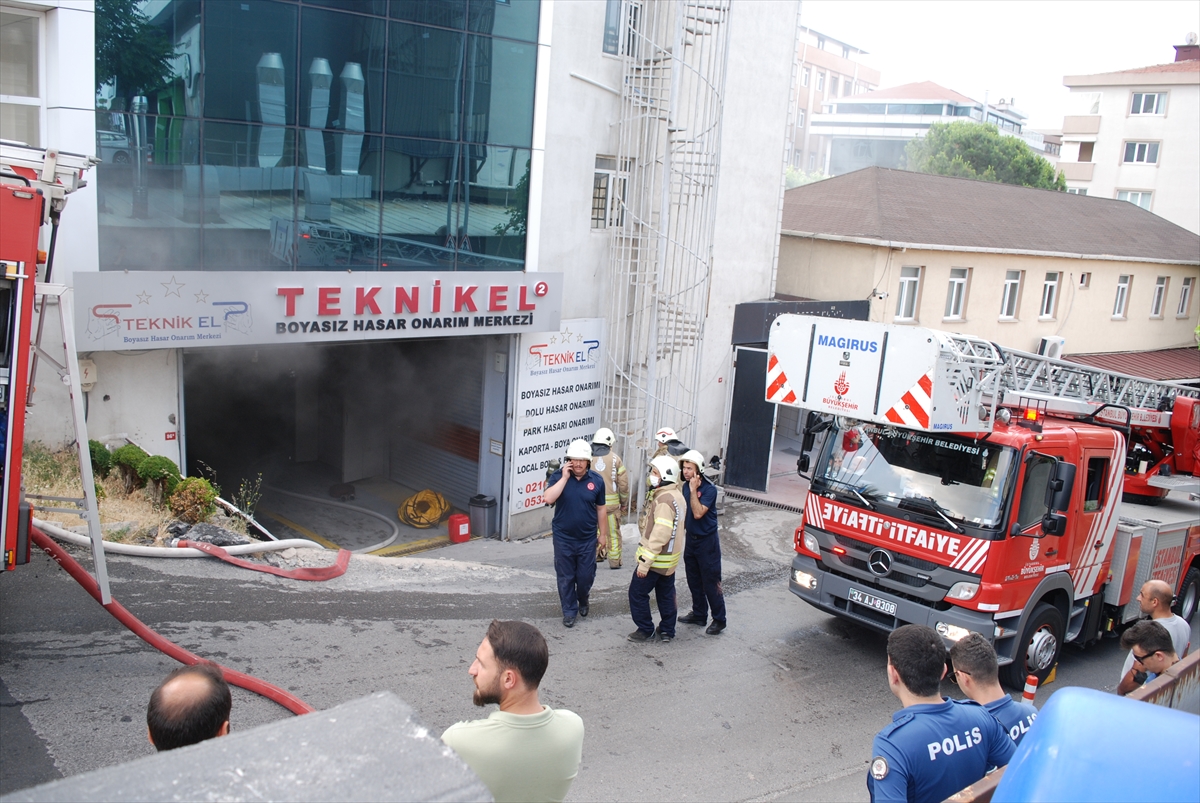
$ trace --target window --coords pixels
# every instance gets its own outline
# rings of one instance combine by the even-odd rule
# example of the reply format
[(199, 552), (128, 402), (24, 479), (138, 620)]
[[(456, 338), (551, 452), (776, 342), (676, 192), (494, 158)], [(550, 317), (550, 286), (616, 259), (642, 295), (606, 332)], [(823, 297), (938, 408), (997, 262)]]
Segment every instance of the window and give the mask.
[(811, 74), (811, 69), (808, 67), (802, 67), (802, 85), (806, 87), (809, 86)]
[(797, 124), (801, 127), (805, 126), (805, 109), (800, 109), (798, 113), (798, 119)]
[(1022, 276), (1023, 272), (1018, 270), (1006, 272), (1003, 290), (1000, 315), (1000, 319), (1012, 320), (1016, 319), (1017, 315)]
[(1117, 195), (1117, 199), (1133, 203), (1144, 209), (1150, 210), (1152, 192), (1148, 191), (1118, 191)]
[(1086, 196), (1088, 194), (1088, 190), (1085, 188), (1067, 188), (1067, 194), (1074, 194)]
[(824, 91), (825, 85), (825, 73), (822, 72), (817, 74), (817, 91)]
[(1090, 288), (1091, 272), (1084, 272), (1080, 274), (1078, 285), (1080, 289)]
[(823, 36), (818, 36), (817, 46), (819, 50), (824, 50), (826, 45), (826, 40)]
[(808, 170), (812, 171), (816, 169), (816, 156), (815, 152), (810, 152), (808, 162)]
[(627, 180), (628, 170), (617, 172), (617, 158), (608, 156), (596, 156), (591, 215), (591, 229), (596, 230), (622, 225), (623, 219), (622, 199)]
[(1127, 305), (1131, 281), (1131, 275), (1120, 275), (1118, 281), (1112, 316), (1115, 318), (1124, 318), (1126, 314)]
[(1130, 111), (1130, 115), (1161, 115), (1165, 113), (1166, 93), (1134, 93)]
[(847, 46), (842, 46), (842, 57), (848, 59), (850, 58), (850, 48)]
[(1176, 313), (1177, 317), (1188, 317), (1190, 314), (1190, 301), (1194, 284), (1194, 277), (1185, 277), (1182, 282), (1179, 302)]
[(1108, 458), (1094, 457), (1088, 459), (1086, 481), (1085, 496), (1083, 508), (1083, 512), (1093, 512), (1102, 509), (1105, 499), (1105, 489), (1108, 473), (1109, 462)]
[(921, 267), (903, 267), (901, 271), (895, 319), (909, 321), (916, 319), (916, 307), (920, 281)]
[(1168, 277), (1164, 276), (1157, 277), (1153, 293), (1150, 316), (1153, 318), (1161, 318), (1164, 304), (1168, 288)]
[(1046, 490), (1056, 462), (1052, 457), (1032, 452), (1027, 460), (1017, 517), (1018, 528), (1023, 531), (1040, 522), (1042, 518), (1048, 511), (1045, 501)]
[(1058, 296), (1058, 291), (1061, 274), (1057, 272), (1049, 272), (1045, 274), (1041, 304), (1039, 311), (1039, 318), (1046, 319), (1052, 319), (1055, 315)]
[(961, 320), (963, 317), (965, 296), (968, 279), (968, 268), (953, 268), (951, 269), (944, 314), (944, 318), (948, 320)]
[(621, 0), (607, 0), (605, 12), (603, 44), (602, 49), (605, 54), (617, 55), (619, 51), (620, 31), (620, 22)]
[(1156, 164), (1158, 159), (1159, 149), (1159, 143), (1153, 142), (1126, 142), (1125, 145), (1123, 163), (1133, 163)]
[(40, 146), (42, 102), (41, 97), (39, 16), (7, 10), (0, 12), (0, 139), (14, 140), (35, 147)]
[(1093, 161), (1094, 146), (1095, 142), (1081, 142), (1079, 146), (1079, 153), (1078, 162), (1089, 162)]

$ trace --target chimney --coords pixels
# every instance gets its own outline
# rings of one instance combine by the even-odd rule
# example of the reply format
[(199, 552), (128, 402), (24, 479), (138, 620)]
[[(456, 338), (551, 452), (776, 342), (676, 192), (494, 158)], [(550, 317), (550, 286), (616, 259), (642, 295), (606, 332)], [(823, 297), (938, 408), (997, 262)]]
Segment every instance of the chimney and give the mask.
[(1197, 44), (1197, 37), (1195, 33), (1188, 33), (1185, 39), (1185, 44), (1174, 46), (1176, 53), (1175, 62), (1200, 60), (1200, 45)]

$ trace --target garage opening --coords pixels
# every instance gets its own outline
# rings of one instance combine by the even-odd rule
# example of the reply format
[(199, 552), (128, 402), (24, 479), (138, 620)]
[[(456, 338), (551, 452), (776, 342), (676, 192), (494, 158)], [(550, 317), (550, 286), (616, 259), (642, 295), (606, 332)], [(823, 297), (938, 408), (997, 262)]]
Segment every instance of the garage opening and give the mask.
[(228, 499), (245, 483), (253, 485), (260, 474), (263, 496), (259, 513), (277, 537), (308, 537), (353, 549), (408, 542), (445, 532), (444, 516), (440, 528), (420, 529), (403, 524), (396, 509), (418, 491), (429, 489), (441, 494), (453, 509), (466, 513), (470, 498), (480, 493), (501, 497), (504, 430), (508, 361), (492, 355), (507, 355), (508, 338), (466, 338), (392, 341), (363, 344), (196, 349), (183, 352), (185, 449), (188, 474), (213, 475)]

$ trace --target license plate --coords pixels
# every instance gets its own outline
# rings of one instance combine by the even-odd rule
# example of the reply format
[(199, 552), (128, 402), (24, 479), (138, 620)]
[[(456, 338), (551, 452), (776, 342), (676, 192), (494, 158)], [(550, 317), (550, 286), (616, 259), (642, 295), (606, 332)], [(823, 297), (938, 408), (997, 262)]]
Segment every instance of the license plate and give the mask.
[(897, 607), (896, 603), (870, 595), (850, 587), (848, 596), (850, 601), (863, 606), (871, 608), (892, 616), (896, 615)]

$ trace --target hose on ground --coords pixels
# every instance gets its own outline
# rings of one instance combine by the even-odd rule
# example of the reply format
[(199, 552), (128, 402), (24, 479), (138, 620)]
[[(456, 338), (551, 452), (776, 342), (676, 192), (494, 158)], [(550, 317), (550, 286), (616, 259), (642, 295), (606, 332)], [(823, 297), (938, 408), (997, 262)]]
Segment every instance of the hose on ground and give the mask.
[[(194, 548), (164, 547), (155, 547), (103, 541), (103, 549), (107, 553), (144, 557), (191, 558), (207, 557), (206, 553)], [(289, 539), (225, 547), (228, 554), (240, 555), (283, 550), (289, 548), (308, 548), (326, 550), (325, 546), (306, 539)], [(49, 535), (59, 540), (79, 546), (90, 547), (92, 542), (89, 537), (63, 529), (53, 523), (34, 518), (32, 523)]]
[(391, 531), (391, 536), (379, 543), (357, 549), (351, 551), (355, 554), (361, 554), (371, 552), (389, 546), (399, 538), (400, 532), (399, 525), (380, 513), (361, 507), (338, 502), (323, 498), (294, 492), (271, 486), (267, 486), (265, 490), (306, 501), (357, 512), (377, 519), (387, 524)]
[[(183, 664), (192, 665), (202, 662), (200, 657), (182, 648), (153, 631), (114, 599), (108, 605), (101, 605), (123, 625), (148, 644)], [(270, 699), (297, 715), (312, 713), (315, 709), (289, 692), (253, 676), (219, 665), (227, 682)], [(35, 526), (30, 526), (30, 539), (72, 576), (97, 603), (101, 601), (100, 589), (94, 578), (77, 562), (47, 535)]]

